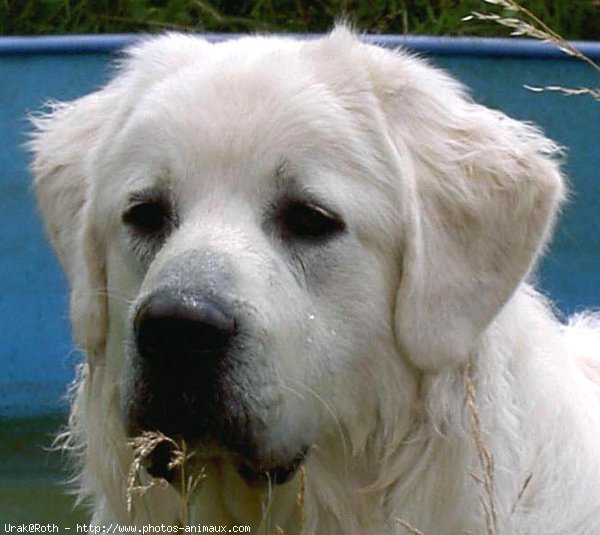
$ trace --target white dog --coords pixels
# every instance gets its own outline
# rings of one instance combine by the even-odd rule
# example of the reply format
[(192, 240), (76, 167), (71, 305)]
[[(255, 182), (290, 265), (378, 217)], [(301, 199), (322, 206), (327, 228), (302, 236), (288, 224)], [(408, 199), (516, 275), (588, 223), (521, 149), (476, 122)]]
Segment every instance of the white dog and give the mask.
[[(555, 146), (535, 129), (470, 101), (459, 84), (418, 57), (365, 44), (344, 26), (319, 40), (250, 37), (214, 45), (194, 36), (173, 35), (152, 38), (130, 49), (117, 77), (101, 91), (55, 109), (36, 121), (38, 130), (32, 142), (36, 191), (49, 232), (70, 281), (74, 338), (86, 354), (71, 415), (69, 445), (80, 456), (80, 495), (92, 501), (94, 523), (249, 525), (254, 533), (412, 533), (600, 534), (600, 317), (588, 314), (560, 324), (546, 301), (525, 282), (546, 242), (565, 193)], [(184, 508), (176, 485), (155, 485), (127, 507), (127, 474), (133, 457), (127, 439), (154, 429), (190, 444), (207, 475), (190, 499), (189, 518), (180, 518)], [(169, 449), (159, 448), (146, 460), (148, 474), (176, 482), (180, 474), (169, 463)]]

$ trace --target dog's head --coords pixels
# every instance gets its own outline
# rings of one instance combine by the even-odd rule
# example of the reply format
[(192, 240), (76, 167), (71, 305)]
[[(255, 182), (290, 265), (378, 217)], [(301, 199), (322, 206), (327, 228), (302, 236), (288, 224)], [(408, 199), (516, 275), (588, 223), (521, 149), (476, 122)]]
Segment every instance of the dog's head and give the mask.
[(481, 335), (529, 271), (546, 238), (563, 191), (561, 177), (551, 157), (556, 148), (534, 129), (471, 102), (455, 82), (417, 58), (367, 45), (342, 27), (323, 39), (307, 42), (276, 38), (249, 38), (213, 45), (192, 36), (170, 35), (152, 39), (130, 50), (118, 76), (106, 88), (72, 103), (56, 107), (48, 116), (37, 120), (38, 132), (32, 142), (38, 199), (51, 237), (66, 270), (72, 290), (72, 317), (76, 341), (86, 351), (90, 365), (111, 368), (107, 379), (117, 384), (124, 427), (131, 434), (157, 429), (230, 458), (247, 480), (267, 472), (279, 483), (292, 474), (310, 447), (335, 428), (344, 427), (356, 442), (365, 441), (379, 418), (404, 418), (414, 389), (414, 374), (466, 361)]

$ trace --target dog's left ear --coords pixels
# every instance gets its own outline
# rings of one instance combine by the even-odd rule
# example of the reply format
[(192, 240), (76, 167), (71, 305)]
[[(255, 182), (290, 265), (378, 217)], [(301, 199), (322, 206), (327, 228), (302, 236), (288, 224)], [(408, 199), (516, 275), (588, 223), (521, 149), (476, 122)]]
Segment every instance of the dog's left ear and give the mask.
[(399, 170), (402, 191), (404, 248), (401, 281), (396, 302), (395, 325), (397, 338), (404, 352), (417, 367), (430, 370), (465, 361), (475, 348), (481, 335), (527, 275), (549, 236), (559, 205), (565, 194), (563, 180), (555, 159), (559, 149), (534, 128), (472, 102), (458, 83), (419, 59), (403, 54), (363, 45), (368, 51), (371, 78), (378, 97)]

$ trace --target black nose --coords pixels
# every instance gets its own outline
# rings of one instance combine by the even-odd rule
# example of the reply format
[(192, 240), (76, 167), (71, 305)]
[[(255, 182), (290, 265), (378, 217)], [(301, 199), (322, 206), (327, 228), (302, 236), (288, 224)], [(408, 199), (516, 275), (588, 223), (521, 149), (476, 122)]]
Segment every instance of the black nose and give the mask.
[(206, 359), (224, 355), (236, 330), (234, 316), (226, 306), (209, 297), (189, 295), (174, 291), (163, 290), (150, 295), (139, 308), (134, 321), (135, 336), (138, 353), (147, 364), (160, 366), (165, 364), (203, 366)]

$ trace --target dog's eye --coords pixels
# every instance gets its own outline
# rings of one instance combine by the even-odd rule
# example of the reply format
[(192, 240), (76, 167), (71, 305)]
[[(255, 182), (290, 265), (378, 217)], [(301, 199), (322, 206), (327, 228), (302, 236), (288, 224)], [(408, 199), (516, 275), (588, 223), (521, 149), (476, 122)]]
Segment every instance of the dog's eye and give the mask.
[(123, 215), (123, 222), (137, 232), (141, 234), (150, 236), (159, 234), (165, 231), (170, 224), (171, 220), (171, 211), (168, 203), (162, 199), (147, 199), (134, 201), (125, 212)]
[(297, 239), (309, 241), (323, 241), (328, 239), (341, 232), (345, 229), (345, 225), (341, 218), (335, 214), (321, 207), (311, 203), (297, 202), (293, 202), (284, 208), (280, 216), (282, 227), (282, 231), (284, 239)]

